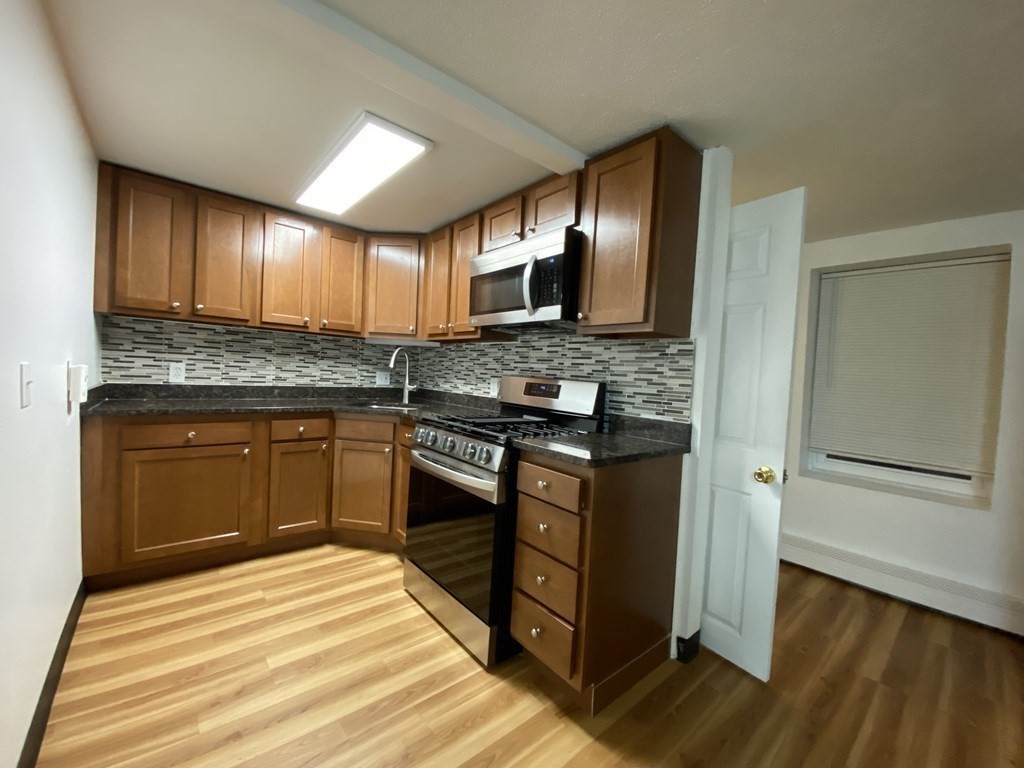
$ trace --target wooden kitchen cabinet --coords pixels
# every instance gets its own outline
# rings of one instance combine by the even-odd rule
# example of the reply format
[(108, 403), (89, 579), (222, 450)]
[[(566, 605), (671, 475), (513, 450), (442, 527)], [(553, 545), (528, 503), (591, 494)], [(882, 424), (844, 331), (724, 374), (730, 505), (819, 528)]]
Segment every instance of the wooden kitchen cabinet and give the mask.
[(524, 195), (525, 201), (523, 232), (524, 239), (558, 229), (574, 226), (579, 222), (579, 173), (575, 171), (568, 174), (553, 177), (527, 189)]
[(596, 713), (669, 658), (675, 573), (681, 456), (672, 456), (595, 468), (577, 466), (536, 454), (522, 453), (518, 468), (518, 504), (511, 633), (529, 655), (560, 677), (588, 711)]
[[(193, 260), (195, 241), (195, 196), (186, 187), (128, 171), (118, 171), (114, 177), (106, 176), (100, 180), (106, 183), (108, 214), (113, 214), (113, 237), (102, 229), (105, 222), (100, 221), (98, 237), (106, 237), (108, 263), (102, 266), (102, 274), (98, 274), (97, 290), (112, 275), (112, 302), (107, 296), (107, 309), (141, 310), (150, 316), (182, 317), (191, 314), (193, 295)], [(108, 249), (113, 245), (113, 259)], [(109, 199), (112, 193), (116, 202)]]
[(420, 238), (415, 236), (389, 235), (370, 236), (368, 241), (367, 270), (367, 334), (373, 336), (416, 337), (419, 292), (420, 258)]
[(470, 276), (471, 260), (480, 254), (481, 218), (479, 214), (473, 214), (452, 225), (452, 247), (449, 313), (449, 330), (452, 338), (479, 338), (481, 333), (480, 329), (470, 325)]
[(406, 541), (406, 530), (408, 514), (411, 455), (410, 448), (398, 445), (395, 449), (392, 484), (392, 505), (391, 534), (400, 544), (404, 545)]
[(272, 443), (270, 449), (269, 506), (269, 536), (274, 537), (326, 529), (329, 493), (330, 442), (326, 439)]
[(522, 193), (516, 193), (485, 208), (482, 213), (482, 250), (486, 252), (521, 240), (523, 235), (523, 219), (524, 197)]
[(688, 336), (690, 328), (701, 173), (701, 155), (666, 127), (588, 162), (586, 166), (580, 228), (584, 235), (581, 263), (579, 333), (618, 336)]
[(342, 333), (348, 335), (361, 335), (364, 330), (364, 281), (365, 239), (361, 232), (336, 225), (323, 227), (322, 244), (320, 318), (319, 326), (322, 331)]
[(256, 323), (259, 319), (263, 230), (262, 213), (257, 206), (232, 198), (217, 195), (201, 194), (198, 199), (196, 217), (194, 300), (193, 312), (196, 316)]
[(311, 221), (287, 214), (265, 212), (264, 224), (262, 322), (270, 324), (315, 330), (311, 320), (318, 314), (319, 296), (321, 232), (319, 227)]
[(392, 456), (393, 448), (391, 444), (342, 440), (336, 440), (334, 470), (333, 526), (337, 528), (386, 534), (390, 529), (392, 482)]
[(451, 260), (452, 227), (446, 227), (427, 236), (425, 240), (422, 289), (420, 293), (421, 311), (420, 326), (422, 339), (446, 339), (450, 334), (450, 324)]
[(244, 543), (249, 539), (251, 514), (252, 444), (224, 445), (123, 451), (121, 462), (121, 558), (128, 563)]

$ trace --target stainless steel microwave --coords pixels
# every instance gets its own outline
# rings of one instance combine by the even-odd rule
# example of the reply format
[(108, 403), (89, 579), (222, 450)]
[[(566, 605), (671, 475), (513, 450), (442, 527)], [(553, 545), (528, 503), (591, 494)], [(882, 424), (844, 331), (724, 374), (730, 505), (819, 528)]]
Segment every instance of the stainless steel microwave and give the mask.
[(576, 321), (578, 308), (579, 268), (581, 233), (572, 227), (541, 234), (474, 257), (470, 265), (470, 323), (476, 327), (566, 321)]

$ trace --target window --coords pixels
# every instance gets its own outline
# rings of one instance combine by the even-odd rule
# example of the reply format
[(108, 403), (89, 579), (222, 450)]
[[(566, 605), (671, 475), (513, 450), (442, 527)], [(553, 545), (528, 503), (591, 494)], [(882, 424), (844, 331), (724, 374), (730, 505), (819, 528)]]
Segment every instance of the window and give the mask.
[(813, 364), (805, 470), (844, 482), (981, 505), (989, 498), (994, 471), (1007, 315), (1010, 264), (1008, 254), (990, 252), (968, 256), (947, 254), (916, 261), (818, 271), (816, 325), (811, 331)]

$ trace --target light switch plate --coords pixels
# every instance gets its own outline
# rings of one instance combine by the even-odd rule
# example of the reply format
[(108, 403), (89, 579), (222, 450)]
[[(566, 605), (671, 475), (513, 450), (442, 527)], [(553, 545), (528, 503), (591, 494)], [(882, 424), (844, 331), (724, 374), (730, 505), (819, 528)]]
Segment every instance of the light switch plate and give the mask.
[(185, 383), (186, 367), (184, 360), (180, 362), (171, 362), (169, 366), (169, 383)]
[(32, 400), (32, 379), (31, 364), (27, 362), (23, 362), (19, 364), (20, 382), (20, 407), (23, 409), (30, 407)]
[(391, 384), (391, 372), (388, 370), (380, 370), (376, 372), (376, 380), (375, 382), (377, 386), (386, 386)]

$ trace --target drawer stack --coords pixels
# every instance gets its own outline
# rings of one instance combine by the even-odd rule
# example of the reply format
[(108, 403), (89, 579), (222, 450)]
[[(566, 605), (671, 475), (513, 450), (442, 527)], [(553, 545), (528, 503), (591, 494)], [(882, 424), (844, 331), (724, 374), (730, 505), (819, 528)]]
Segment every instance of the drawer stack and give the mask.
[(511, 628), (512, 636), (539, 660), (565, 679), (569, 679), (574, 672), (579, 596), (583, 520), (580, 515), (582, 480), (578, 478), (521, 460), (519, 465), (518, 484), (519, 495)]

